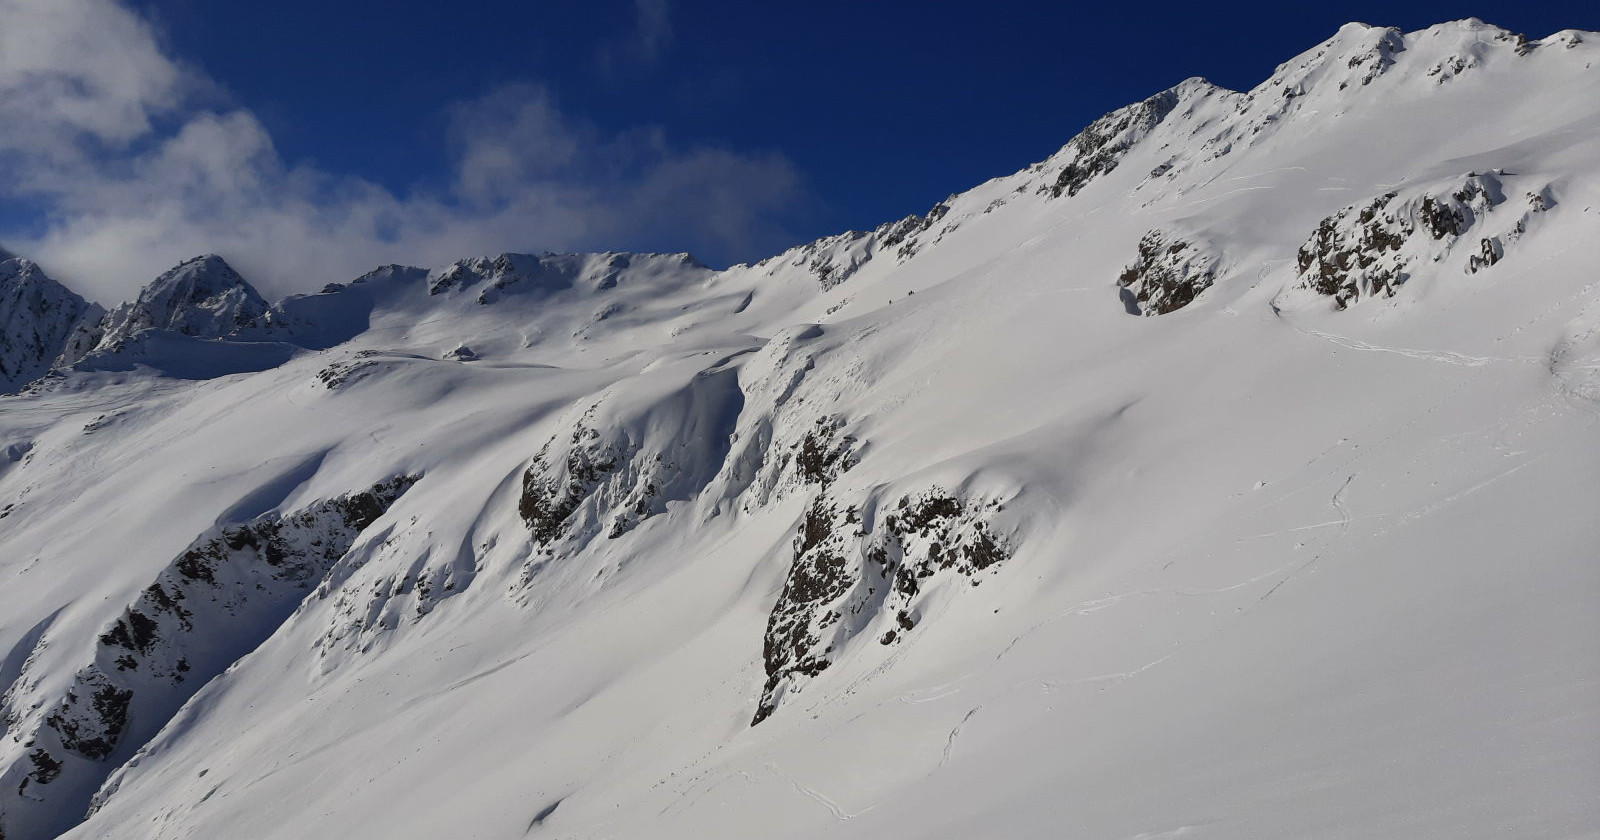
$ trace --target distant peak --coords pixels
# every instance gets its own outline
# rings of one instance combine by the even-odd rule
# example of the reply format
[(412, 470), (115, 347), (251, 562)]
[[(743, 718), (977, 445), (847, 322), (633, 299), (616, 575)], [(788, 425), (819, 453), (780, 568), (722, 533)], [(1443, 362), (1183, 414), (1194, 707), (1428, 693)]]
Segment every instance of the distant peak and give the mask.
[(147, 298), (153, 295), (167, 295), (168, 291), (177, 287), (189, 287), (186, 296), (197, 300), (233, 289), (242, 289), (247, 298), (259, 298), (258, 293), (238, 272), (221, 257), (215, 254), (206, 254), (185, 260), (162, 274), (144, 288), (140, 298)]
[(166, 274), (170, 274), (182, 271), (192, 271), (223, 272), (237, 276), (237, 272), (221, 256), (214, 254), (205, 254), (190, 258), (181, 262)]
[(1226, 91), (1227, 89), (1220, 86), (1201, 76), (1193, 76), (1186, 79), (1169, 89), (1169, 91), (1181, 97), (1190, 95)]
[(1473, 30), (1488, 29), (1505, 31), (1500, 27), (1489, 24), (1477, 17), (1469, 17), (1461, 19), (1444, 22), (1428, 28), (1436, 30)]

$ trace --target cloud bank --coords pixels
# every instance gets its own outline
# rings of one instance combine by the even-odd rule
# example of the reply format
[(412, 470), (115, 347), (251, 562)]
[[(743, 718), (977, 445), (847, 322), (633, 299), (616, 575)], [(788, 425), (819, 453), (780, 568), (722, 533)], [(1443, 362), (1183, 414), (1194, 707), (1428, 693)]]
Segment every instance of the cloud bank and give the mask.
[[(89, 297), (115, 303), (177, 261), (201, 253), (220, 253), (270, 294), (307, 290), (391, 262), (436, 266), (466, 256), (512, 250), (689, 250), (714, 262), (764, 255), (788, 242), (781, 221), (802, 195), (800, 176), (785, 156), (675, 143), (649, 126), (612, 134), (562, 110), (550, 92), (537, 84), (507, 85), (450, 107), (448, 118), (452, 177), (447, 187), (393, 192), (373, 182), (282, 160), (262, 122), (246, 108), (230, 106), (214, 81), (166, 50), (151, 25), (117, 0), (0, 0), (0, 154), (0, 197), (40, 208), (43, 222), (23, 231), (0, 231), (0, 243), (33, 259)], [(635, 48), (651, 59), (672, 39), (665, 2), (640, 0)]]

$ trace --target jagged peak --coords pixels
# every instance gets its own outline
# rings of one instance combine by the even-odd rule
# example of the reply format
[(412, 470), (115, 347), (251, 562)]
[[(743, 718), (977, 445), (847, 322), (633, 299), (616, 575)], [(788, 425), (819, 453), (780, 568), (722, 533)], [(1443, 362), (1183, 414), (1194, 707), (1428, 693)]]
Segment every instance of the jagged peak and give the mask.
[(69, 334), (86, 315), (98, 316), (99, 309), (68, 288), (48, 276), (36, 263), (23, 258), (12, 256), (0, 262), (0, 393), (11, 393), (48, 372), (52, 361)]
[(207, 290), (222, 291), (236, 287), (244, 288), (253, 296), (259, 297), (254, 288), (228, 263), (221, 256), (214, 254), (205, 254), (185, 260), (160, 275), (145, 287), (141, 294), (185, 284), (197, 291)]
[(1474, 16), (1440, 23), (1408, 34), (1422, 36), (1437, 34), (1465, 32), (1487, 32), (1511, 34), (1510, 31), (1496, 25), (1488, 23)]
[(0, 262), (0, 283), (14, 288), (20, 293), (26, 290), (35, 290), (41, 293), (64, 297), (75, 300), (80, 304), (86, 304), (85, 300), (74, 291), (52, 278), (36, 263), (30, 259), (7, 254)]
[(1231, 93), (1236, 91), (1220, 86), (1201, 76), (1191, 76), (1167, 90), (1181, 98), (1214, 93)]

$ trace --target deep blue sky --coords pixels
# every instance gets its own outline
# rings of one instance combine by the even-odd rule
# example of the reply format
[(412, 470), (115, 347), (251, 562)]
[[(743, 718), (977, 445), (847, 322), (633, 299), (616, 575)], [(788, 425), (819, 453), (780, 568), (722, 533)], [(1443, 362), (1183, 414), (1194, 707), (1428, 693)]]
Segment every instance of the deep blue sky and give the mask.
[(1600, 2), (1351, 2), (1240, 4), (1205, 3), (871, 2), (740, 3), (676, 0), (669, 5), (673, 37), (653, 63), (626, 59), (607, 65), (595, 57), (606, 41), (635, 27), (632, 0), (455, 0), (451, 2), (280, 0), (270, 3), (218, 3), (207, 0), (145, 0), (137, 5), (164, 28), (174, 52), (196, 62), (267, 123), (284, 158), (373, 179), (396, 190), (446, 174), (441, 112), (448, 103), (507, 82), (534, 81), (550, 87), (565, 110), (614, 131), (642, 124), (662, 125), (675, 140), (781, 152), (797, 164), (814, 199), (792, 222), (801, 238), (870, 225), (922, 210), (945, 195), (1047, 156), (1098, 115), (1198, 74), (1230, 88), (1247, 89), (1265, 78), (1276, 65), (1325, 38), (1349, 19), (1413, 29), (1469, 15), (1538, 37), (1563, 28), (1600, 28)]
[(263, 4), (205, 0), (24, 0), (7, 5), (0, 27), (13, 40), (0, 83), (0, 240), (92, 296), (114, 302), (184, 257), (219, 252), (273, 294), (319, 287), (389, 261), (438, 266), (468, 255), (514, 250), (688, 250), (713, 265), (760, 259), (807, 240), (923, 212), (945, 196), (1047, 157), (1096, 117), (1197, 75), (1242, 91), (1353, 20), (1414, 30), (1470, 16), (1539, 38), (1564, 28), (1600, 30), (1600, 2), (1379, 2), (1339, 0), (1314, 4), (922, 2), (731, 3), (726, 0), (283, 0)]

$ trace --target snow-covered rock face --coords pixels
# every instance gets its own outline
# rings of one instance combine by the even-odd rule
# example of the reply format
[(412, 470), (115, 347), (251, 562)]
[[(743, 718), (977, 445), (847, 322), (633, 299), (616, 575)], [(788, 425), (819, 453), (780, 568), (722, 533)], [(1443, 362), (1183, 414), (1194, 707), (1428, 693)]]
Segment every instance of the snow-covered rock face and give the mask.
[(1004, 540), (993, 533), (986, 516), (1001, 507), (999, 503), (957, 499), (938, 488), (902, 498), (893, 507), (841, 504), (828, 496), (826, 484), (802, 517), (794, 543), (794, 558), (780, 595), (769, 616), (762, 650), (767, 677), (751, 723), (759, 724), (776, 712), (783, 696), (824, 671), (859, 637), (887, 646), (903, 641), (926, 616), (936, 612), (938, 590), (967, 581), (977, 587), (982, 572), (991, 571), (1010, 555)]
[(1580, 836), (1595, 826), (1600, 705), (1572, 702), (1600, 678), (1596, 615), (1600, 300), (1590, 245), (1600, 222), (1600, 37), (1570, 31), (1535, 40), (1466, 20), (1412, 33), (1353, 23), (1244, 93), (1192, 79), (1095, 122), (1047, 160), (949, 197), (925, 214), (815, 241), (756, 264), (715, 271), (682, 254), (499, 254), (432, 268), (392, 266), (267, 306), (215, 260), (187, 262), (115, 313), (111, 347), (95, 309), (22, 323), (51, 325), (27, 359), (61, 353), (54, 372), (0, 403), (0, 824), (6, 840), (260, 836), (435, 837), (1025, 837), (1055, 825), (1089, 837), (1397, 837)]
[(482, 257), (463, 260), (430, 275), (427, 281), (429, 295), (472, 290), (479, 304), (492, 304), (508, 293), (560, 290), (578, 286), (597, 291), (614, 289), (624, 277), (645, 272), (691, 268), (711, 273), (687, 254), (642, 254), (612, 253), (585, 255), (561, 255), (548, 253), (536, 255), (506, 253), (493, 258)]
[(1046, 164), (1047, 169), (1057, 170), (1054, 179), (1047, 187), (1052, 197), (1075, 196), (1095, 178), (1113, 171), (1132, 147), (1146, 136), (1178, 106), (1182, 94), (1207, 85), (1201, 80), (1191, 80), (1183, 86), (1163, 92), (1144, 101), (1110, 113), (1093, 123), (1069, 143), (1064, 150)]
[(35, 263), (0, 251), (0, 393), (12, 393), (45, 374), (86, 315), (98, 315), (98, 310), (80, 297), (48, 277)]
[(669, 502), (695, 498), (721, 469), (743, 401), (736, 367), (701, 369), (685, 365), (669, 365), (645, 374), (625, 392), (609, 392), (562, 424), (554, 436), (540, 449), (523, 475), (518, 511), (535, 541), (547, 555), (556, 553), (559, 543), (579, 548), (601, 535), (613, 540), (662, 511)]
[[(0, 749), (0, 811), (7, 814), (9, 836), (40, 834), (69, 825), (114, 768), (107, 759), (134, 754), (123, 742), (142, 743), (209, 679), (265, 638), (313, 585), (346, 555), (354, 541), (417, 479), (401, 476), (361, 492), (323, 502), (288, 516), (264, 516), (202, 537), (161, 572), (97, 638), (90, 661), (80, 666), (65, 690), (53, 689), (49, 680), (26, 665), (0, 700), (0, 721), (11, 736)], [(52, 641), (46, 635), (35, 643), (41, 647)]]
[(143, 289), (135, 300), (112, 309), (101, 322), (99, 342), (92, 351), (115, 352), (123, 348), (131, 338), (146, 330), (169, 330), (185, 336), (210, 339), (225, 337), (253, 324), (268, 312), (268, 303), (230, 266), (216, 255), (206, 255), (184, 262), (158, 277)]
[(795, 248), (762, 264), (780, 271), (786, 268), (802, 267), (814, 278), (822, 291), (826, 292), (846, 282), (870, 261), (876, 258), (891, 265), (897, 265), (911, 259), (928, 242), (936, 243), (953, 225), (939, 225), (949, 210), (948, 204), (939, 203), (922, 216), (908, 216), (898, 221), (884, 224), (869, 232), (852, 231), (827, 237)]

